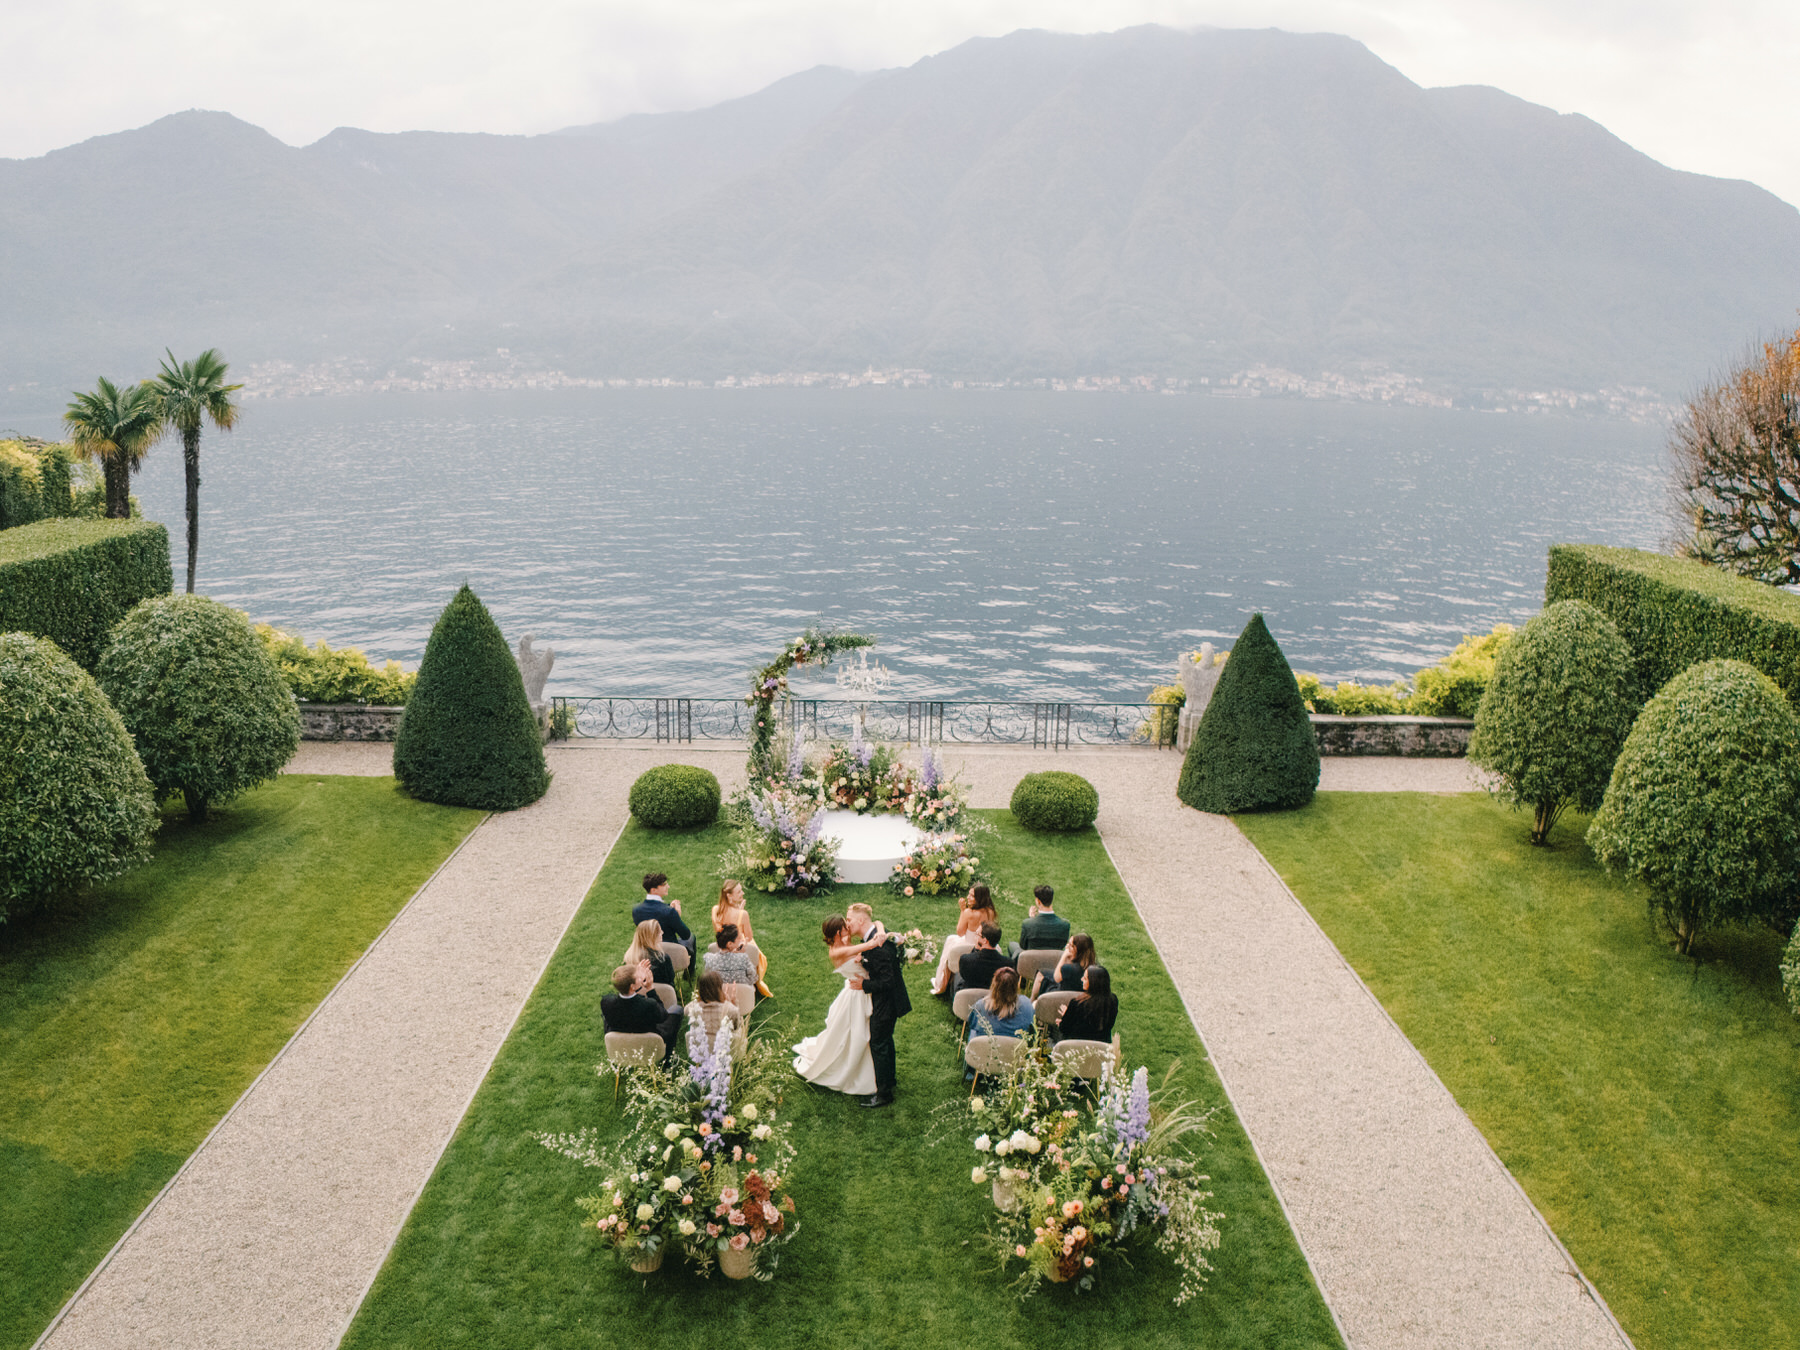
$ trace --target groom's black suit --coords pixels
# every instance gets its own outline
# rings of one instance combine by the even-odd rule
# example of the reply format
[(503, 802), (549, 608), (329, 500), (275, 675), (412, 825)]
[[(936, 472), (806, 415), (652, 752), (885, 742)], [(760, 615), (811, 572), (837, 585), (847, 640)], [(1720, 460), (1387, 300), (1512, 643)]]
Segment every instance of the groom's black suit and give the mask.
[(867, 973), (863, 981), (863, 988), (871, 997), (869, 1041), (878, 1095), (892, 1093), (896, 1083), (896, 1061), (894, 1030), (897, 1019), (911, 1011), (910, 999), (903, 978), (903, 956), (899, 938), (890, 935), (889, 940), (863, 953), (862, 962)]

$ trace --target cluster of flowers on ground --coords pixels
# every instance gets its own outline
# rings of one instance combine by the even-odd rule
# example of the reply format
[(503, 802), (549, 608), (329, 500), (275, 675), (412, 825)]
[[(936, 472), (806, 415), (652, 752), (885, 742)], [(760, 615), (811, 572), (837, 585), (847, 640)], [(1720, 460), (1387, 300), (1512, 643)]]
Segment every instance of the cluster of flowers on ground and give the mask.
[(754, 1040), (734, 1058), (730, 1025), (710, 1040), (697, 1022), (687, 1034), (691, 1064), (674, 1068), (646, 1067), (630, 1070), (624, 1135), (603, 1148), (595, 1131), (537, 1136), (543, 1145), (604, 1173), (601, 1191), (578, 1201), (603, 1244), (625, 1261), (636, 1263), (674, 1249), (704, 1275), (726, 1251), (748, 1255), (755, 1278), (770, 1279), (778, 1263), (778, 1248), (795, 1236), (794, 1203), (785, 1188), (796, 1155), (785, 1119), (778, 1111), (786, 1061), (770, 1041)]
[(971, 1183), (991, 1187), (995, 1218), (989, 1234), (1005, 1264), (1021, 1268), (1016, 1285), (1022, 1298), (1036, 1292), (1045, 1279), (1089, 1291), (1131, 1244), (1148, 1244), (1172, 1259), (1182, 1274), (1174, 1302), (1183, 1304), (1201, 1290), (1212, 1268), (1208, 1254), (1218, 1248), (1220, 1214), (1207, 1209), (1212, 1194), (1181, 1141), (1206, 1132), (1211, 1113), (1170, 1097), (1169, 1085), (1178, 1066), (1172, 1065), (1162, 1090), (1153, 1096), (1144, 1066), (1127, 1081), (1109, 1069), (1092, 1093), (1071, 1082), (1035, 1039), (1027, 1054), (987, 1092), (946, 1108), (954, 1134), (971, 1143), (977, 1156)]
[(900, 861), (889, 879), (889, 888), (896, 893), (908, 897), (918, 894), (933, 896), (946, 892), (963, 893), (984, 875), (979, 857), (973, 854), (971, 841), (966, 834), (953, 832), (923, 834), (907, 856)]

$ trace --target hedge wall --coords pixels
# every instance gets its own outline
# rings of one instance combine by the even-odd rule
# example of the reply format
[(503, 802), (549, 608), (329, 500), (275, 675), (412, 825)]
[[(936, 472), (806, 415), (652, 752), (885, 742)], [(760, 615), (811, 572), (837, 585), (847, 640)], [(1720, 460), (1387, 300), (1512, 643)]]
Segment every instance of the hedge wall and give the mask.
[(0, 439), (0, 530), (14, 528), (48, 518), (73, 515), (70, 446), (33, 440)]
[(1689, 560), (1637, 550), (1590, 545), (1554, 545), (1549, 552), (1546, 605), (1568, 599), (1584, 599), (1611, 618), (1634, 653), (1642, 697), (1648, 698), (1689, 666), (1705, 660), (1725, 658), (1746, 662), (1769, 676), (1793, 702), (1800, 704), (1800, 596)]
[(52, 519), (0, 532), (0, 631), (19, 631), (53, 640), (83, 668), (93, 670), (111, 628), (141, 599), (172, 592), (169, 536), (161, 524), (139, 520)]

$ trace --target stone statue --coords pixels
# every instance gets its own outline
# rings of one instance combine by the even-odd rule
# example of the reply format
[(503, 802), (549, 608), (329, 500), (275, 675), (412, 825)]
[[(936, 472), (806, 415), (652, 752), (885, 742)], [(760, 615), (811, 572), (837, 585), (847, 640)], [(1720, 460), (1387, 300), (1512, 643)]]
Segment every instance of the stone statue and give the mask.
[(1177, 749), (1185, 751), (1212, 695), (1222, 671), (1222, 666), (1215, 663), (1215, 652), (1211, 643), (1203, 643), (1198, 653), (1183, 654), (1178, 663), (1178, 678), (1185, 695), (1185, 702), (1178, 717), (1177, 732)]
[(541, 653), (533, 650), (533, 635), (528, 633), (520, 639), (516, 660), (523, 682), (528, 701), (535, 707), (543, 702), (543, 692), (555, 659), (554, 649), (546, 648)]

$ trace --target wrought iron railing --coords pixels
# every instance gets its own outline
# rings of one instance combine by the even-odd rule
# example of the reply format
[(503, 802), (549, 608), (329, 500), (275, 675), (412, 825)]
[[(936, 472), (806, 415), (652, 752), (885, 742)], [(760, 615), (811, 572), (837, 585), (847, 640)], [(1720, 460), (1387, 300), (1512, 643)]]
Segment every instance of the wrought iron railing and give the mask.
[[(876, 700), (794, 699), (776, 707), (788, 726), (799, 725), (811, 740), (849, 739), (858, 707), (863, 710), (869, 736), (906, 743), (1009, 744), (1058, 749), (1081, 745), (1174, 746), (1178, 710), (1164, 704), (1025, 701)], [(553, 697), (553, 726), (568, 727), (576, 738), (638, 739), (673, 742), (704, 740), (747, 740), (752, 709), (740, 699), (594, 695)]]

